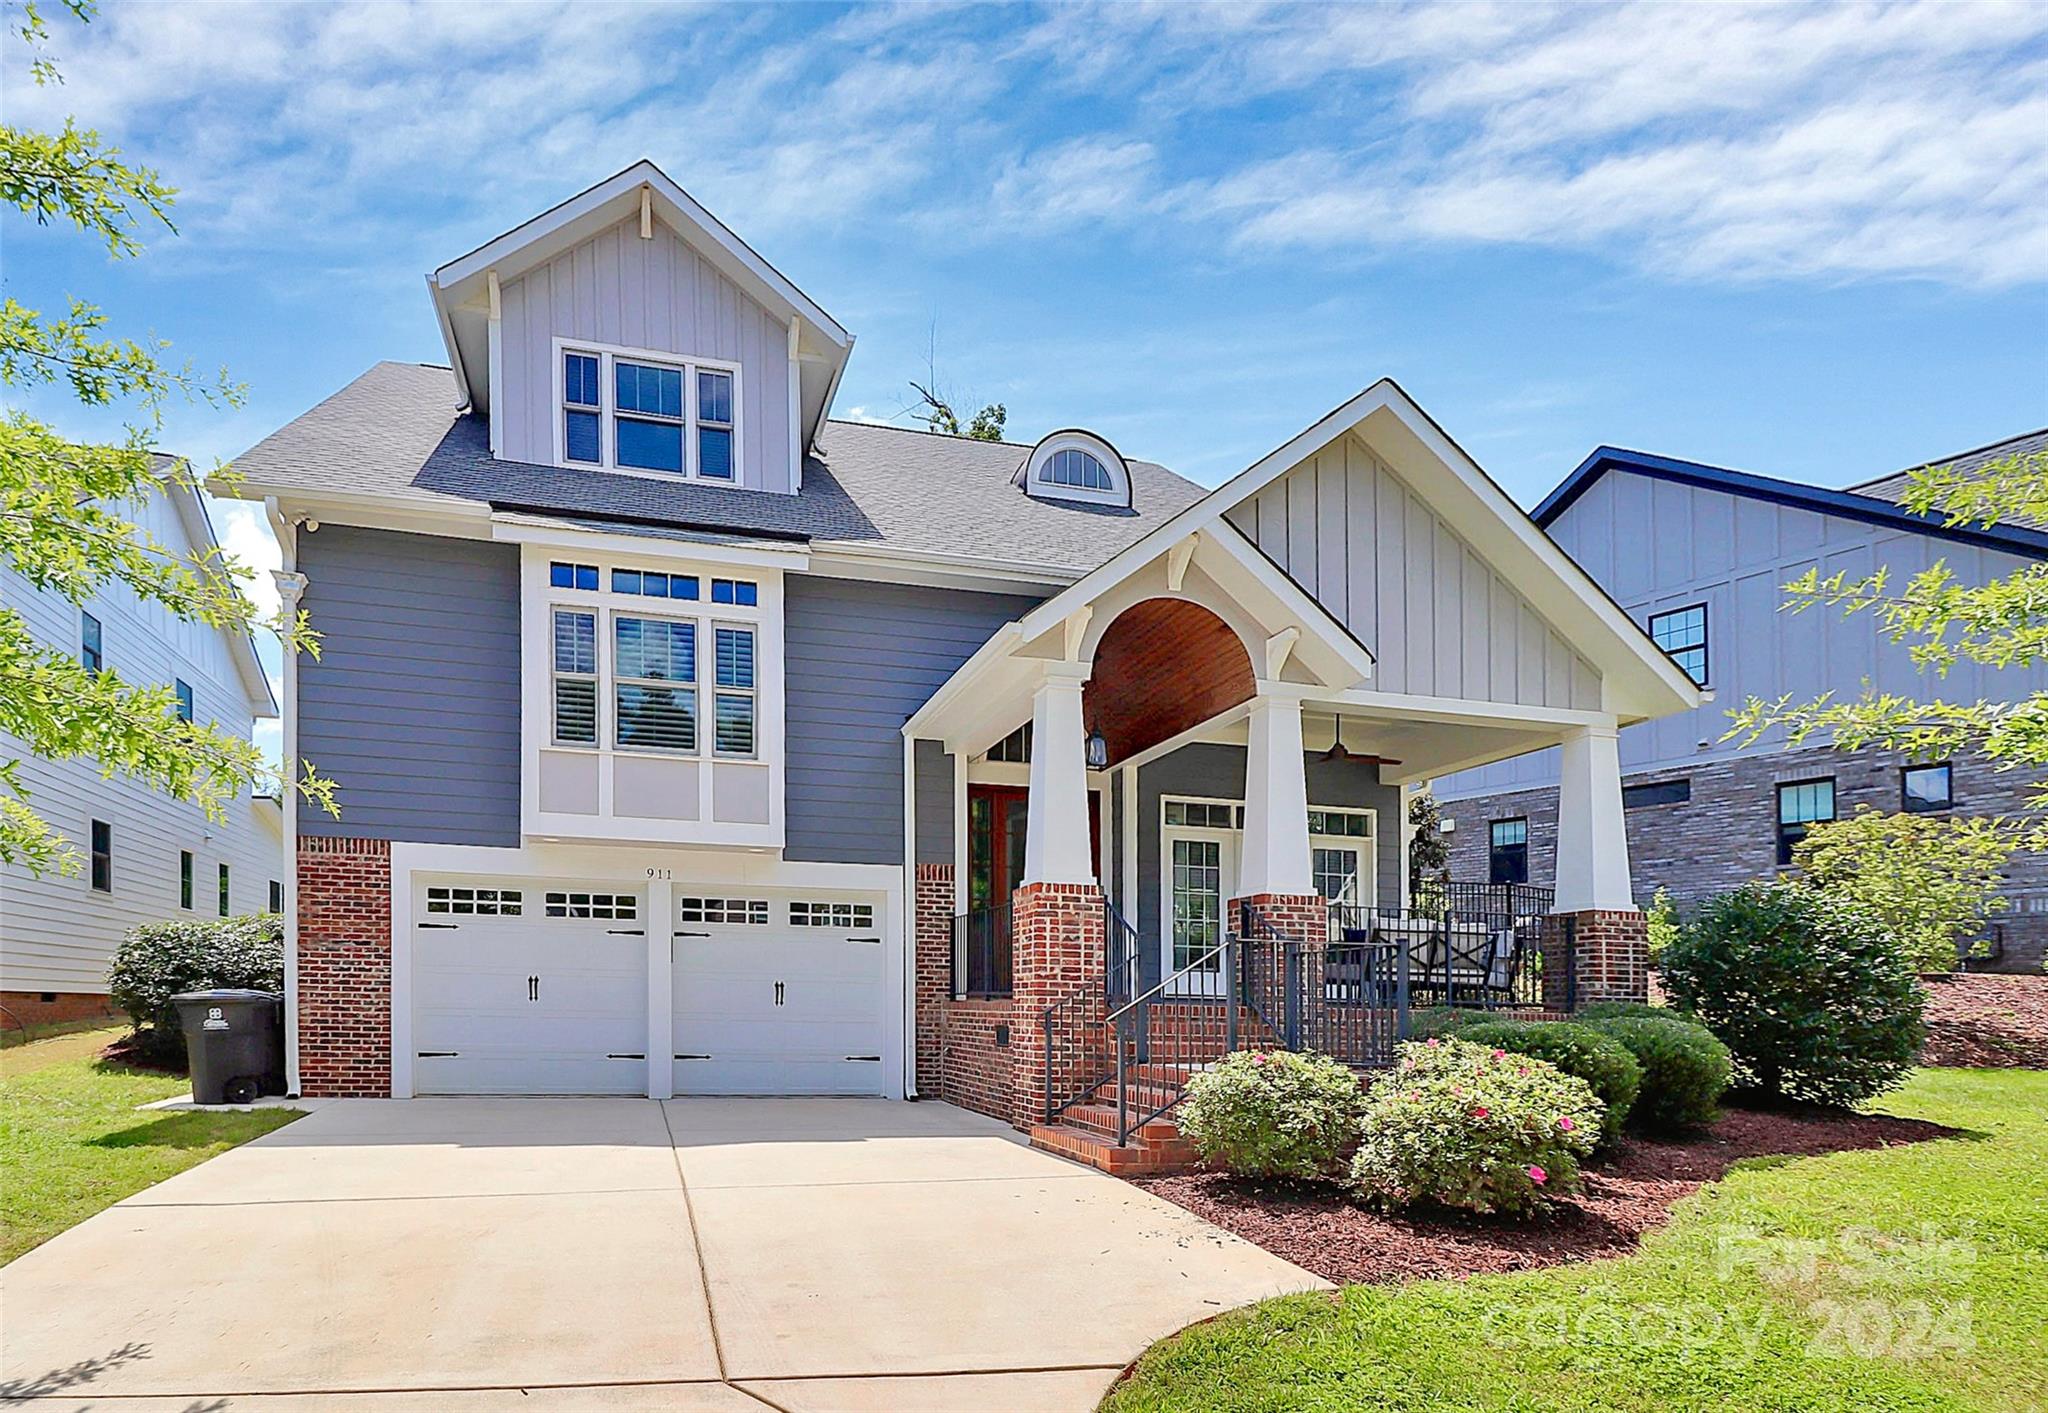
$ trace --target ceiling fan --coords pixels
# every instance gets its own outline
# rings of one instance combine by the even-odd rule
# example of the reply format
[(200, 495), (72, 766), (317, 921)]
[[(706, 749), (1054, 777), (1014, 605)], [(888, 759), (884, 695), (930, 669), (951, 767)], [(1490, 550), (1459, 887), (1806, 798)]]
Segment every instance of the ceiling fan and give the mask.
[(1374, 754), (1357, 754), (1347, 749), (1342, 740), (1342, 716), (1333, 716), (1333, 744), (1317, 758), (1322, 762), (1340, 761), (1378, 765), (1400, 765), (1401, 761)]

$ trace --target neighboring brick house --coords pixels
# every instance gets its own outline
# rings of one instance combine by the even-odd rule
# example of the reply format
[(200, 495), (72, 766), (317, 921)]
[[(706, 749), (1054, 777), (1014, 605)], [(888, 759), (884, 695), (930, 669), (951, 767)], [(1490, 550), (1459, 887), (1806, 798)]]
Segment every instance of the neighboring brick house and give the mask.
[[(1397, 914), (1408, 901), (1403, 806), (1422, 781), (1456, 766), (1561, 745), (1575, 789), (1561, 826), (1572, 843), (1546, 926), (1584, 946), (1543, 954), (1545, 988), (1640, 995), (1645, 979), (1620, 834), (1619, 728), (1696, 706), (1698, 690), (1396, 386), (1383, 379), (1212, 491), (1070, 428), (1023, 447), (829, 419), (853, 337), (651, 164), (640, 163), (440, 269), (428, 281), (451, 367), (380, 364), (237, 459), (236, 493), (267, 499), (285, 556), (280, 585), (324, 637), (321, 657), (286, 664), (286, 749), (336, 781), (340, 818), (296, 807), (286, 825), (298, 866), (287, 897), (291, 1082), (303, 1093), (824, 1093), (941, 1097), (1029, 1126), (1086, 1094), (1106, 1062), (1105, 1003), (1144, 990), (1181, 1044), (1214, 1044), (1224, 973), (1254, 914), (1320, 956), (1331, 900)], [(1138, 1077), (1147, 1099), (1176, 1082), (1154, 1055)], [(1512, 929), (1474, 929), (1481, 945), (1520, 945)]]
[[(1729, 712), (1750, 697), (1857, 696), (1868, 682), (1883, 691), (1964, 701), (2017, 699), (2048, 687), (2048, 671), (1959, 665), (1945, 678), (1916, 673), (1905, 645), (1884, 641), (1869, 615), (1845, 617), (1833, 609), (1781, 612), (1782, 586), (1812, 565), (1857, 577), (1889, 564), (1897, 582), (1941, 559), (1967, 583), (2002, 577), (2048, 554), (2048, 533), (2034, 525), (1948, 527), (1908, 512), (1897, 501), (1908, 480), (1902, 471), (1841, 492), (1640, 453), (1600, 448), (1534, 511), (1536, 521), (1714, 695), (1706, 705), (1622, 732), (1628, 846), (1637, 899), (1664, 887), (1682, 909), (1751, 878), (1773, 875), (1804, 824), (1869, 808), (1991, 816), (2019, 812), (2032, 781), (2025, 771), (1998, 771), (1980, 757), (1919, 763), (1885, 750), (1788, 749), (1769, 738), (1748, 749), (1726, 740)], [(1435, 787), (1452, 827), (1452, 866), (1463, 876), (1551, 877), (1554, 853), (1555, 753), (1541, 753), (1449, 776)], [(1995, 917), (2006, 970), (2037, 970), (2048, 945), (2048, 855), (2016, 854), (2005, 880), (2009, 909)], [(2037, 431), (1946, 459), (1962, 470), (2048, 446), (2048, 431)]]

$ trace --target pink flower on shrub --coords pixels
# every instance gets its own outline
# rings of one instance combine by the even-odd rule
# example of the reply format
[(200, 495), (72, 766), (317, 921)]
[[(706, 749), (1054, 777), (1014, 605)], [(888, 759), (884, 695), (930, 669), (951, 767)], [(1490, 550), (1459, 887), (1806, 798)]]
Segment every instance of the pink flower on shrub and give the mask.
[(1576, 1127), (1570, 1116), (1560, 1116), (1557, 1121), (1557, 1125), (1561, 1131), (1570, 1132)]
[(1529, 1067), (1525, 1065), (1519, 1065), (1516, 1072), (1520, 1076), (1527, 1076), (1530, 1072)]
[(1533, 1182), (1538, 1185), (1544, 1184), (1547, 1180), (1547, 1174), (1541, 1166), (1531, 1164), (1527, 1169), (1528, 1174)]
[(1251, 1058), (1251, 1062), (1255, 1065), (1264, 1065), (1268, 1063), (1268, 1056), (1263, 1052), (1254, 1052)]
[(1480, 1119), (1484, 1119), (1488, 1117), (1490, 1112), (1488, 1108), (1482, 1105), (1474, 1108), (1472, 1112), (1474, 1117)]
[(1492, 1051), (1492, 1060), (1499, 1061), (1505, 1059), (1507, 1053), (1503, 1050), (1497, 1048)]
[(1425, 1043), (1432, 1048), (1439, 1048), (1440, 1042), (1436, 1037), (1431, 1037)]

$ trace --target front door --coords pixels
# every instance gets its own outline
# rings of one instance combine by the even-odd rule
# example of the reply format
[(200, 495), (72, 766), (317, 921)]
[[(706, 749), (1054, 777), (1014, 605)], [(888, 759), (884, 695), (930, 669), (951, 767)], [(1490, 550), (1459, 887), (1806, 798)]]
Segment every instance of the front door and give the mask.
[[(971, 912), (1006, 904), (1025, 878), (1028, 789), (1021, 787), (976, 784), (969, 787), (969, 836), (968, 907)], [(1100, 859), (1101, 817), (1100, 790), (1089, 791), (1091, 848), (1094, 857)]]
[(1221, 957), (1218, 948), (1227, 930), (1224, 908), (1235, 887), (1238, 835), (1234, 829), (1172, 824), (1162, 834), (1162, 916), (1166, 924), (1161, 930), (1163, 976), (1176, 979), (1167, 990), (1182, 995), (1221, 995)]

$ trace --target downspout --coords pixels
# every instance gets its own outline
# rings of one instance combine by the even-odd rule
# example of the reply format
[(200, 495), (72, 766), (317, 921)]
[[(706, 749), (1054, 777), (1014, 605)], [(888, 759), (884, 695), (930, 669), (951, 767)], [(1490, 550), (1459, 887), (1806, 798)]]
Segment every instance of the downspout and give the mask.
[(915, 739), (906, 732), (903, 738), (904, 826), (904, 881), (903, 898), (904, 944), (902, 1037), (903, 1093), (907, 1099), (919, 1099), (916, 1074), (917, 1032), (916, 996), (917, 992), (917, 918), (915, 824)]
[[(288, 647), (281, 654), (281, 727), (280, 796), (283, 863), (286, 1057), (286, 1089), (294, 1097), (301, 1093), (299, 1008), (297, 835), (298, 795), (296, 787), (297, 731), (297, 654)], [(307, 579), (296, 571), (296, 531), (281, 511), (276, 497), (265, 497), (265, 512), (280, 549), (281, 567), (272, 574), (280, 596), (280, 620), (287, 625), (295, 620)]]

